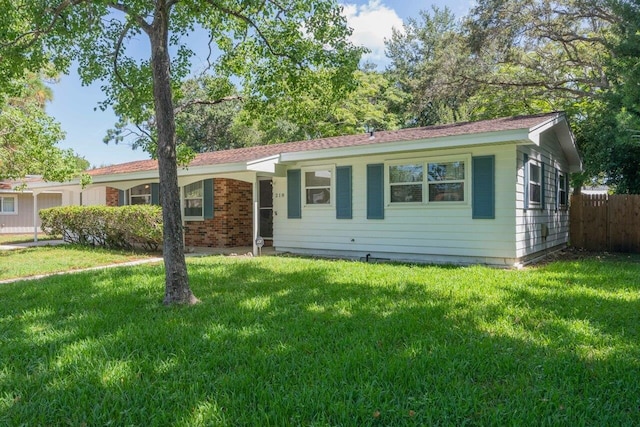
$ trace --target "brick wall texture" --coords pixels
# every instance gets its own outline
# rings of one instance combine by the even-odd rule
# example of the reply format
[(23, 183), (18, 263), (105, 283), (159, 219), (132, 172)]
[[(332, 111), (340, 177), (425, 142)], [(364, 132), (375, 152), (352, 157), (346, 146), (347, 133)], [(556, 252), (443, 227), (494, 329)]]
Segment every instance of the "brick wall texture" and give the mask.
[(106, 187), (106, 205), (109, 206), (117, 207), (118, 206), (119, 196), (119, 190), (115, 188), (110, 187)]
[(189, 221), (185, 223), (185, 245), (200, 247), (222, 247), (251, 246), (253, 241), (252, 231), (253, 227), (252, 201), (253, 195), (252, 184), (236, 180), (215, 178), (214, 183), (214, 218), (201, 221)]

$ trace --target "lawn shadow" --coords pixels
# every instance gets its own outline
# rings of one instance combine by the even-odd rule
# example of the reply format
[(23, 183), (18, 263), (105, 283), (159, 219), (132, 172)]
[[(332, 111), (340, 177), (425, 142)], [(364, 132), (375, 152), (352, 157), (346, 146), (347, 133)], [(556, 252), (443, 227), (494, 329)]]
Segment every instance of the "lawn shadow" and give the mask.
[[(0, 308), (0, 336), (12, 346), (2, 354), (14, 354), (0, 375), (0, 386), (14, 401), (1, 400), (0, 421), (16, 424), (223, 425), (346, 425), (627, 424), (638, 420), (638, 385), (623, 373), (638, 368), (631, 360), (614, 359), (625, 364), (616, 368), (606, 356), (587, 363), (571, 349), (546, 341), (556, 335), (520, 322), (516, 326), (532, 333), (515, 334), (514, 329), (493, 327), (507, 316), (509, 304), (529, 305), (526, 312), (536, 316), (546, 308), (544, 299), (530, 301), (530, 296), (503, 290), (500, 298), (484, 298), (482, 292), (463, 293), (454, 285), (477, 270), (429, 267), (357, 265), (345, 277), (338, 262), (249, 260), (231, 263), (224, 259), (189, 264), (191, 287), (202, 302), (194, 307), (164, 308), (160, 304), (164, 276), (160, 265), (81, 274), (58, 281), (51, 279), (19, 285), (10, 312)], [(513, 272), (498, 273), (508, 281)]]

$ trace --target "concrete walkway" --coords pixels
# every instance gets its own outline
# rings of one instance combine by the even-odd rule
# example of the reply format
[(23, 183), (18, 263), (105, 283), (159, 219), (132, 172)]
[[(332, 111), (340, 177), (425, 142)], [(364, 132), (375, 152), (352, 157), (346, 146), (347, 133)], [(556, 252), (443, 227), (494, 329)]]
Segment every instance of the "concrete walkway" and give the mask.
[(0, 251), (5, 250), (11, 250), (22, 249), (30, 247), (41, 246), (53, 246), (62, 244), (66, 243), (62, 240), (40, 240), (36, 242), (32, 241), (20, 243), (8, 244), (0, 244)]
[[(134, 261), (121, 263), (117, 263), (94, 267), (64, 271), (24, 277), (0, 280), (0, 285), (22, 281), (35, 280), (53, 276), (100, 270), (111, 268), (133, 266), (145, 264), (163, 262), (163, 257), (153, 257)], [(190, 257), (197, 257), (214, 255), (237, 256), (252, 256), (252, 247), (213, 248), (197, 248), (185, 248), (185, 256)], [(63, 240), (45, 240), (36, 242), (29, 242), (7, 245), (0, 245), (0, 251), (5, 250), (13, 250), (22, 249), (39, 246), (52, 246), (66, 244)], [(262, 256), (272, 255), (276, 252), (270, 247), (266, 247), (262, 249)]]
[(92, 271), (102, 270), (119, 267), (133, 266), (145, 264), (162, 262), (164, 258), (158, 257), (148, 258), (129, 262), (110, 264), (101, 266), (57, 272), (43, 274), (9, 279), (4, 280), (0, 280), (0, 285), (23, 281), (27, 281), (40, 279), (50, 277)]

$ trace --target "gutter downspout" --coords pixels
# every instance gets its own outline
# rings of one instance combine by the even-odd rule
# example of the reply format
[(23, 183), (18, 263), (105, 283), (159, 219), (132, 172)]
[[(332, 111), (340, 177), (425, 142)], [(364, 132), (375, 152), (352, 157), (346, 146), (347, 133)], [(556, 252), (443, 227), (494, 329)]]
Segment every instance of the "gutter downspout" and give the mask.
[(257, 243), (259, 223), (258, 193), (258, 177), (256, 172), (252, 185), (253, 195), (253, 232), (252, 247), (252, 251), (254, 256), (258, 256), (258, 248)]

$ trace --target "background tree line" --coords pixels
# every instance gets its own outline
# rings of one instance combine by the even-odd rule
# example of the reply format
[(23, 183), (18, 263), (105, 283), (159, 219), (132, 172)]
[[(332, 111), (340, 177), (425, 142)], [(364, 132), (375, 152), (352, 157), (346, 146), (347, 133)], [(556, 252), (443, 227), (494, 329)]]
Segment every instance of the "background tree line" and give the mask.
[[(191, 106), (177, 115), (178, 140), (197, 152), (349, 134), (374, 130), (385, 130), (556, 111), (567, 113), (585, 163), (585, 173), (575, 177), (574, 184), (579, 188), (585, 183), (606, 183), (617, 193), (640, 193), (640, 68), (639, 5), (637, 1), (562, 0), (558, 1), (523, 0), (482, 0), (463, 18), (456, 17), (448, 8), (423, 10), (419, 17), (407, 20), (386, 44), (390, 64), (383, 71), (370, 64), (363, 64), (355, 74), (355, 87), (338, 98), (327, 96), (321, 87), (297, 99), (258, 100), (249, 108), (231, 82), (207, 75), (186, 81), (181, 88), (182, 99)], [(227, 88), (226, 96), (236, 95), (231, 101), (214, 106), (193, 104), (193, 100), (211, 97), (209, 90), (221, 87)]]
[[(389, 64), (384, 71), (371, 64), (363, 64), (355, 73), (355, 85), (348, 91), (333, 93), (318, 82), (305, 93), (294, 97), (259, 99), (245, 97), (229, 78), (206, 72), (184, 81), (176, 91), (176, 136), (188, 160), (193, 153), (348, 134), (553, 111), (567, 111), (585, 163), (585, 173), (574, 181), (576, 185), (592, 182), (607, 183), (618, 193), (640, 193), (640, 71), (639, 2), (616, 0), (595, 1), (482, 0), (464, 18), (456, 17), (448, 8), (423, 10), (417, 18), (408, 19), (386, 44)], [(51, 69), (19, 79), (5, 79), (4, 96), (1, 100), (0, 159), (3, 177), (15, 179), (26, 174), (45, 174), (46, 179), (63, 179), (86, 167), (86, 163), (72, 152), (56, 150), (55, 143), (64, 137), (58, 124), (45, 114), (44, 105), (51, 95), (44, 82)], [(105, 136), (105, 142), (126, 142), (154, 153), (154, 119), (142, 120), (132, 129), (129, 115), (121, 115), (121, 121)]]

